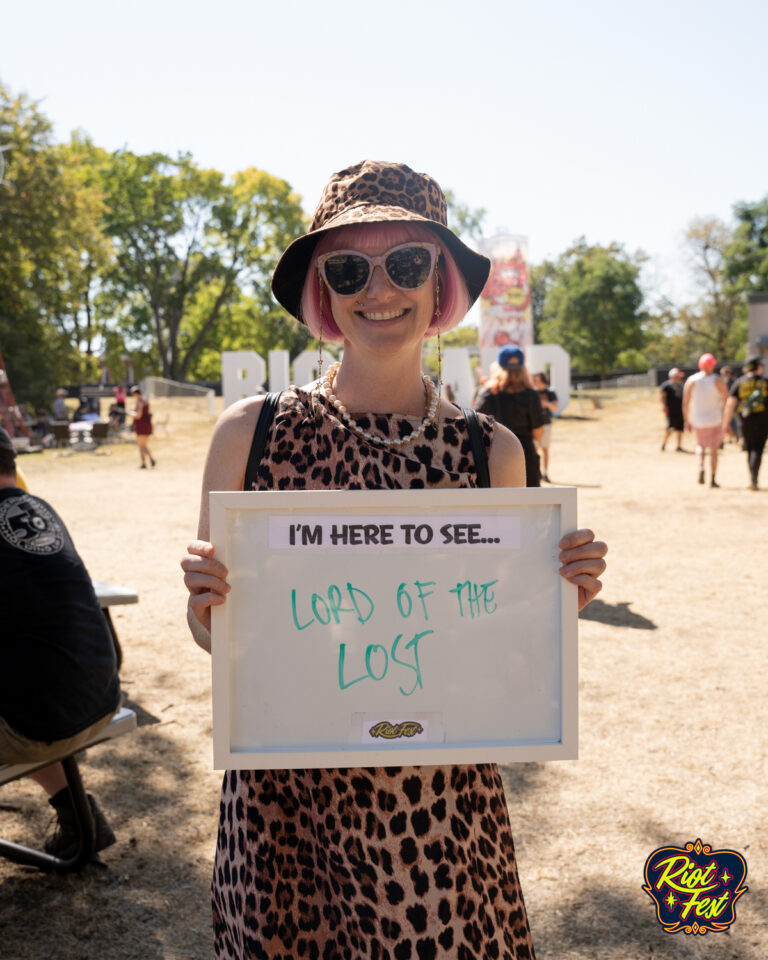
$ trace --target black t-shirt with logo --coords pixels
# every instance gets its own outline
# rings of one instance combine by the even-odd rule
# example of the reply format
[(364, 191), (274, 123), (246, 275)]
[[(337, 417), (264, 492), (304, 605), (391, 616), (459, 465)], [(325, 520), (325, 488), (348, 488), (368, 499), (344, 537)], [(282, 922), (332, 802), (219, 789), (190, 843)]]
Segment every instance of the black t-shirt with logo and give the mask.
[(735, 381), (730, 390), (730, 395), (738, 400), (736, 411), (743, 419), (752, 418), (758, 419), (768, 418), (768, 380), (756, 373), (747, 373)]
[(0, 490), (0, 714), (14, 730), (28, 738), (46, 742), (71, 737), (115, 710), (119, 703), (119, 682), (112, 638), (88, 574), (60, 517), (42, 500), (14, 487)]

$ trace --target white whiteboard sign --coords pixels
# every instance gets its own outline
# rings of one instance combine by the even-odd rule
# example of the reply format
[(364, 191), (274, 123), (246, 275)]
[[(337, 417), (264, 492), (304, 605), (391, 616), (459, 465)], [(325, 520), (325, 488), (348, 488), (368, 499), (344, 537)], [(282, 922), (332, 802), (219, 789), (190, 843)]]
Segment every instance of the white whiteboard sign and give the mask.
[(558, 540), (576, 526), (576, 491), (571, 488), (297, 492), (215, 492), (211, 494), (211, 537), (218, 558), (228, 567), (231, 590), (225, 604), (212, 608), (214, 760), (215, 768), (254, 769), (405, 765), (576, 758), (577, 752), (577, 590), (558, 575)]

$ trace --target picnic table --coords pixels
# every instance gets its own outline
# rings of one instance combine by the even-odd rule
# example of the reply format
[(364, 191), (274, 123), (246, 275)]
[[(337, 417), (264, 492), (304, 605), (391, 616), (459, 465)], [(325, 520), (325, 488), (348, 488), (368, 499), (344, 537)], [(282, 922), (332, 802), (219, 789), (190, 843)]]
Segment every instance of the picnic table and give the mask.
[(64, 450), (63, 455), (71, 455), (75, 450), (94, 452), (110, 453), (109, 448), (105, 446), (108, 440), (109, 430), (109, 421), (96, 421), (82, 420), (73, 422), (60, 421), (51, 423), (51, 430), (57, 447)]
[(69, 423), (70, 444), (79, 449), (85, 449), (94, 452), (101, 444), (105, 444), (108, 438), (109, 428), (109, 421), (82, 420)]
[(117, 661), (118, 671), (122, 664), (122, 651), (114, 624), (109, 610), (111, 606), (137, 603), (139, 599), (138, 595), (133, 589), (126, 587), (98, 580), (92, 580), (93, 587), (107, 622), (114, 645)]
[(92, 431), (93, 426), (96, 421), (92, 421), (80, 420), (82, 421), (71, 422), (67, 425), (71, 436), (76, 436), (89, 435)]

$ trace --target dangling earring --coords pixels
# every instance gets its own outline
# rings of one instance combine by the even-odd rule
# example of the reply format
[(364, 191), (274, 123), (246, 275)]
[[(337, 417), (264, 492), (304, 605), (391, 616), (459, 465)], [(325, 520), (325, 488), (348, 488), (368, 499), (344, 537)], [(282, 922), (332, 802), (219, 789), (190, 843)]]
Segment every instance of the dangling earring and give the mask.
[[(320, 325), (319, 339), (318, 360), (318, 381), (322, 379), (323, 355), (323, 335), (324, 313), (324, 283), (322, 275), (318, 274), (319, 290), (319, 303)], [(312, 396), (313, 417), (317, 418), (321, 414), (318, 406), (316, 393), (313, 389)]]
[(435, 318), (437, 329), (438, 369), (438, 411), (437, 424), (439, 427), (439, 412), (442, 400), (442, 353), (440, 323), (441, 312), (440, 309), (440, 292), (438, 264), (436, 263), (434, 268), (435, 274)]
[(323, 359), (322, 355), (323, 343), (324, 305), (324, 282), (322, 276), (319, 276), (319, 302), (320, 324), (318, 363), (318, 379), (322, 379), (322, 371)]

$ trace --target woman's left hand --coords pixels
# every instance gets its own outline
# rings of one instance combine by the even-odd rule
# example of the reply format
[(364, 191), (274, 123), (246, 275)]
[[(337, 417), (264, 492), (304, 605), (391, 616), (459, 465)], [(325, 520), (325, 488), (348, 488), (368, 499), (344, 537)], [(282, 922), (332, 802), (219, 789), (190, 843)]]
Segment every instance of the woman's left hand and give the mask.
[(608, 548), (604, 542), (596, 541), (593, 531), (585, 528), (565, 535), (559, 542), (560, 551), (559, 558), (562, 564), (559, 573), (570, 582), (578, 585), (578, 610), (582, 609), (602, 590), (602, 583), (599, 578), (606, 568), (605, 556)]

